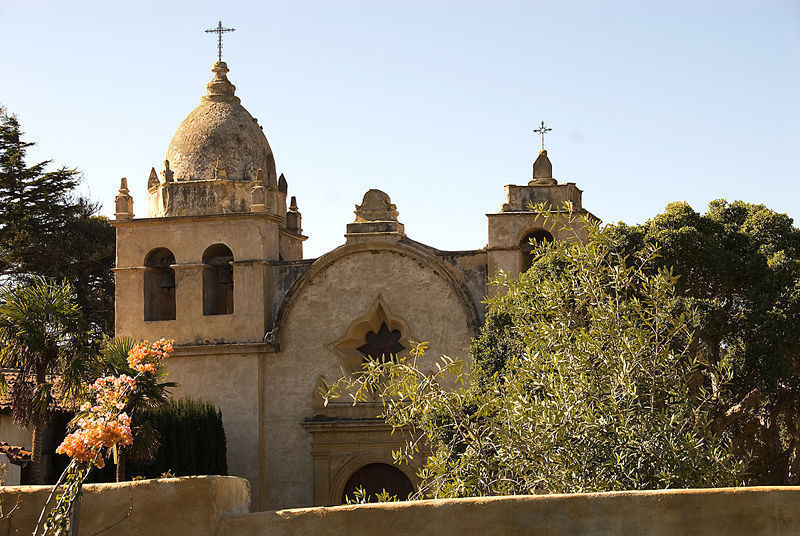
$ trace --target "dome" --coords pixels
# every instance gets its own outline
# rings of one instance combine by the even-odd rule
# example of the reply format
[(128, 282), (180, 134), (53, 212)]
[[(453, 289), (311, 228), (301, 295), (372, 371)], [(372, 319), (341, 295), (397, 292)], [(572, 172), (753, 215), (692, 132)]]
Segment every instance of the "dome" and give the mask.
[(201, 102), (180, 125), (170, 143), (166, 156), (175, 181), (227, 179), (232, 180), (253, 180), (258, 169), (263, 169), (266, 182), (276, 177), (274, 158), (266, 137), (257, 122), (240, 103), (240, 99), (234, 95), (235, 87), (227, 78), (227, 63), (219, 61), (213, 65), (214, 78), (207, 86), (207, 94), (201, 98)]

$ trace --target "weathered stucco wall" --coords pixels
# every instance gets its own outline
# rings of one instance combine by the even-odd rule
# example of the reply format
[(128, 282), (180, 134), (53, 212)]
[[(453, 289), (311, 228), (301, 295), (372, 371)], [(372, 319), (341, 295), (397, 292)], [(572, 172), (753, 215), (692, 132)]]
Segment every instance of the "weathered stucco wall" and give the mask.
[(292, 536), (318, 534), (330, 536), (414, 535), (419, 536), (481, 536), (485, 535), (594, 536), (646, 535), (651, 536), (723, 535), (728, 536), (786, 536), (800, 534), (800, 487), (662, 491), (458, 499), (288, 510), (232, 517), (223, 522), (221, 534), (243, 536)]
[(484, 301), (487, 295), (488, 275), (486, 250), (468, 251), (451, 251), (435, 250), (435, 255), (454, 267), (461, 275), (465, 285), (475, 305), (478, 316), (479, 324), (483, 325), (486, 308)]
[(246, 478), (251, 484), (253, 505), (257, 507), (259, 498), (259, 473), (261, 465), (263, 442), (260, 432), (262, 428), (257, 404), (263, 399), (261, 383), (262, 364), (264, 357), (262, 345), (225, 345), (201, 347), (177, 348), (175, 355), (166, 362), (169, 373), (167, 380), (178, 382), (178, 387), (171, 390), (174, 397), (186, 396), (211, 402), (221, 410), (226, 435), (228, 474)]
[[(233, 477), (187, 477), (189, 478), (149, 480), (116, 484), (104, 484), (86, 485), (80, 511), (79, 536), (90, 536), (101, 532), (105, 536), (130, 536), (151, 535), (188, 536), (221, 534), (221, 522), (226, 516), (247, 514), (250, 496), (246, 480)], [(0, 520), (0, 533), (10, 536), (28, 536), (32, 533), (42, 507), (50, 491), (48, 486), (0, 486), (0, 502), (3, 516)]]
[(274, 284), (270, 307), (271, 314), (271, 318), (276, 318), (279, 309), (287, 293), (298, 279), (317, 259), (305, 259), (297, 261), (284, 261), (275, 263), (273, 267), (274, 273)]
[(544, 204), (551, 210), (562, 210), (565, 203), (571, 203), (575, 209), (582, 209), (582, 191), (573, 183), (562, 183), (562, 184), (527, 186), (505, 185), (506, 202), (503, 206), (503, 211), (528, 211), (530, 205)]
[[(86, 486), (81, 509), (79, 534), (89, 536), (105, 529), (103, 536), (122, 536), (147, 534), (177, 536), (298, 536), (320, 534), (331, 536), (413, 535), (418, 536), (464, 536), (492, 534), (504, 535), (571, 536), (666, 535), (785, 536), (800, 534), (800, 487), (739, 488), (503, 497), (421, 501), (247, 513), (248, 493), (246, 481), (231, 477), (193, 477)], [(31, 487), (0, 487), (0, 504), (6, 517), (0, 519), (0, 532), (13, 536), (30, 535), (49, 488)], [(20, 499), (17, 509), (7, 514)]]
[[(241, 213), (250, 212), (250, 195), (253, 184), (250, 180), (212, 180), (186, 180), (179, 182), (161, 183), (157, 190), (148, 192), (148, 206), (147, 213), (148, 217), (183, 216), (206, 214)], [(214, 166), (208, 166), (212, 171)]]

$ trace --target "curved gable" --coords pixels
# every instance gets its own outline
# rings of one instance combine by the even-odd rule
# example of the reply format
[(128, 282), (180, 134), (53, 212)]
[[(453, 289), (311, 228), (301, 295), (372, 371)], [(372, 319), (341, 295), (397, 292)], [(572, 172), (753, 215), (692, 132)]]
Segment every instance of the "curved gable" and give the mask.
[[(333, 294), (333, 303), (350, 298), (355, 294), (364, 293), (366, 300), (372, 303), (378, 295), (382, 295), (388, 291), (405, 295), (400, 301), (411, 301), (419, 297), (418, 307), (424, 308), (437, 307), (437, 302), (430, 299), (425, 290), (426, 285), (438, 286), (433, 281), (449, 289), (468, 330), (474, 333), (480, 323), (477, 309), (460, 274), (441, 260), (421, 247), (402, 242), (387, 243), (352, 244), (339, 247), (316, 260), (296, 281), (285, 297), (278, 311), (271, 335), (271, 341), (278, 349), (284, 341), (284, 328), (296, 305), (311, 288), (319, 291), (320, 285), (328, 287), (325, 294)], [(345, 270), (336, 270), (341, 265), (347, 265)], [(348, 317), (347, 324), (353, 319)], [(387, 295), (383, 299), (392, 299)], [(361, 316), (363, 312), (354, 316)]]

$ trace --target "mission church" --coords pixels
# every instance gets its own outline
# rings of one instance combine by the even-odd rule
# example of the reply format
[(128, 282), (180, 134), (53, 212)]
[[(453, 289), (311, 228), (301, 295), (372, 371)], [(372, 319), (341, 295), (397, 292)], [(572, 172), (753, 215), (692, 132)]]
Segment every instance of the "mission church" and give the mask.
[(132, 187), (147, 189), (147, 217), (135, 217), (127, 180), (123, 178), (115, 201), (116, 255), (116, 335), (142, 339), (175, 338), (175, 353), (168, 363), (170, 379), (179, 384), (172, 395), (208, 400), (221, 409), (226, 433), (229, 473), (249, 480), (254, 511), (339, 503), (358, 485), (406, 495), (417, 484), (416, 467), (393, 465), (392, 451), (401, 448), (403, 439), (375, 416), (380, 410), (375, 404), (344, 401), (324, 406), (317, 390), (323, 378), (333, 379), (358, 370), (366, 357), (402, 354), (415, 341), (429, 341), (428, 360), (443, 354), (463, 356), (482, 323), (488, 278), (499, 270), (514, 275), (530, 266), (531, 240), (575, 239), (570, 231), (542, 228), (542, 217), (531, 206), (541, 202), (557, 208), (571, 202), (573, 214), (594, 217), (581, 207), (581, 190), (573, 183), (559, 183), (553, 178), (551, 164), (544, 149), (533, 164), (532, 178), (523, 185), (505, 185), (505, 200), (497, 213), (488, 214), (488, 247), (479, 250), (443, 251), (410, 239), (388, 194), (372, 188), (355, 207), (354, 222), (341, 222), (345, 243), (318, 258), (304, 259), (301, 214), (284, 176), (277, 173), (275, 159), (262, 129), (238, 99), (225, 62), (217, 61), (201, 102), (181, 123), (167, 149), (163, 170)]

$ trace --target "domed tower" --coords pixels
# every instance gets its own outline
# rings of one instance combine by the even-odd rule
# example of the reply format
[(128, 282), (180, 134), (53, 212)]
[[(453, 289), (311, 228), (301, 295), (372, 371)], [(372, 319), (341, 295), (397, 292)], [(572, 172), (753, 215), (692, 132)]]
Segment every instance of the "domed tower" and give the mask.
[(136, 190), (136, 181), (122, 180), (115, 200), (116, 256), (115, 279), (115, 335), (151, 340), (163, 337), (175, 339), (175, 352), (168, 364), (170, 379), (180, 384), (171, 394), (208, 399), (223, 411), (228, 442), (229, 473), (250, 478), (253, 504), (260, 505), (262, 484), (258, 452), (264, 453), (263, 421), (265, 364), (278, 348), (265, 339), (283, 295), (310, 261), (303, 261), (301, 217), (294, 195), (287, 208), (287, 181), (283, 175), (277, 176), (274, 155), (261, 127), (235, 95), (235, 87), (227, 78), (228, 66), (220, 60), (212, 65), (213, 78), (198, 106), (181, 123), (168, 146), (162, 172), (152, 169), (137, 187), (147, 189), (147, 217), (136, 219), (130, 190)]
[(302, 260), (301, 218), (294, 196), (287, 210), (287, 179), (277, 175), (274, 156), (261, 127), (235, 95), (235, 86), (227, 79), (228, 65), (220, 60), (212, 65), (213, 78), (199, 104), (180, 124), (168, 147), (162, 172), (151, 169), (147, 182), (148, 218), (134, 218), (132, 200), (125, 179), (115, 200), (117, 239), (116, 294), (116, 334), (144, 338), (170, 336), (183, 345), (262, 343), (272, 319), (272, 299), (278, 262)]
[[(153, 217), (250, 212), (252, 186), (260, 179), (267, 188), (280, 195), (274, 157), (263, 130), (235, 96), (235, 87), (227, 78), (228, 68), (226, 62), (218, 61), (213, 66), (214, 77), (207, 85), (207, 93), (201, 98), (201, 102), (184, 120), (178, 128), (169, 145), (160, 178), (153, 172), (148, 183), (148, 216)], [(285, 191), (279, 202), (270, 205), (270, 211), (280, 216), (285, 213)]]

